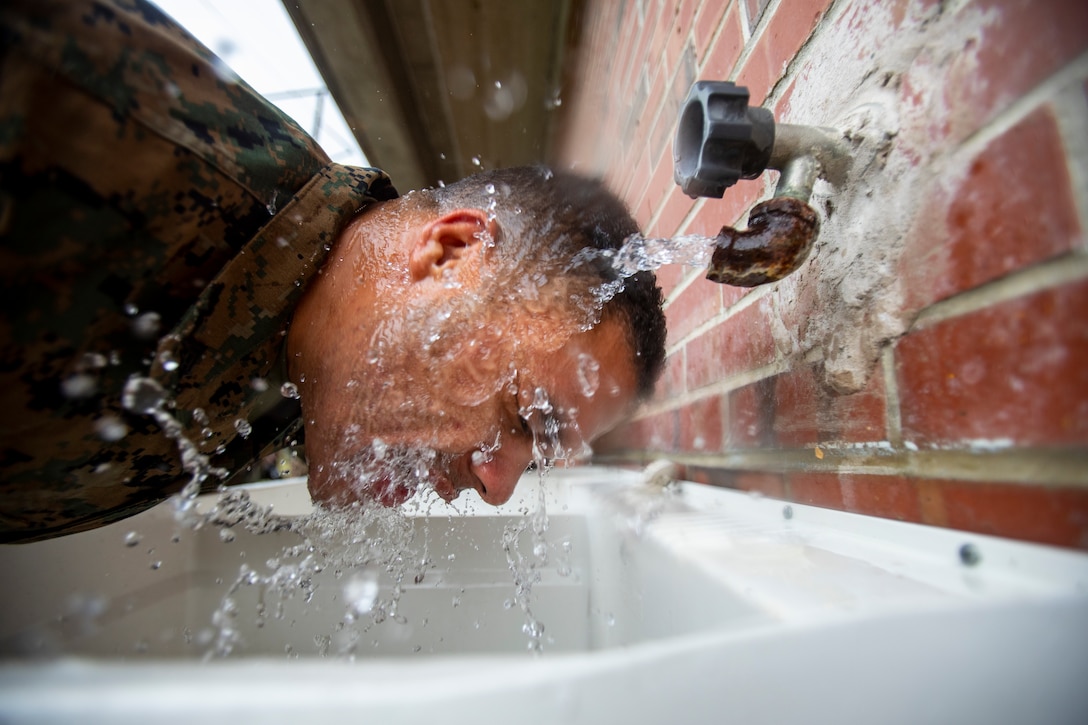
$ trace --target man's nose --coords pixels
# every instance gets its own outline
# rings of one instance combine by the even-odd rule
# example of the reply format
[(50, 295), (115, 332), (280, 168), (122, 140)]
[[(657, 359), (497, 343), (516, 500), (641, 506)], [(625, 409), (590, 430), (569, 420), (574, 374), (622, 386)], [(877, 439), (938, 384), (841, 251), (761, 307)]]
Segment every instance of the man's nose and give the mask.
[(502, 504), (509, 500), (520, 478), (532, 460), (531, 443), (519, 441), (508, 441), (488, 456), (478, 455), (473, 456), (470, 468), (476, 479), (474, 486), (484, 501), (495, 506)]

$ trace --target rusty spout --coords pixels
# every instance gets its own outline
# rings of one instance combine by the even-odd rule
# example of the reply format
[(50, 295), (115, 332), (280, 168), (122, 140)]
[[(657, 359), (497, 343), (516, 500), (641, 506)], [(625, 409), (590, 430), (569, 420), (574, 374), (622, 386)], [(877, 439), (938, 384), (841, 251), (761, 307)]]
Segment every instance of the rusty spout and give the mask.
[(818, 214), (806, 203), (789, 195), (766, 200), (754, 207), (749, 217), (749, 229), (742, 231), (723, 226), (715, 241), (715, 248), (706, 278), (712, 281), (735, 286), (752, 287), (782, 279), (797, 269), (807, 258), (819, 229)]

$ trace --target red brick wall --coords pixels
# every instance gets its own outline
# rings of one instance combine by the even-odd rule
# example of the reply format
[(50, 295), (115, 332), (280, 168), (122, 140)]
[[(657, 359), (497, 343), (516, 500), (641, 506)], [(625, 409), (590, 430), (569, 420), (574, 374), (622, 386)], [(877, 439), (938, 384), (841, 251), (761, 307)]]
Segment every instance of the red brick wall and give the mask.
[(630, 422), (598, 445), (600, 461), (636, 465), (664, 456), (683, 464), (688, 478), (814, 505), (1088, 549), (1088, 191), (1088, 4), (1081, 0), (893, 1), (885, 0), (586, 0), (578, 67), (563, 95), (563, 122), (553, 150), (558, 164), (601, 176), (624, 198), (648, 235), (714, 234), (721, 225), (743, 226), (750, 206), (771, 194), (775, 173), (731, 188), (723, 200), (690, 200), (673, 184), (672, 139), (679, 104), (695, 79), (735, 80), (784, 122), (829, 126), (849, 131), (857, 152), (850, 178), (840, 189), (819, 184), (814, 201), (824, 220), (819, 243), (804, 268), (782, 283), (748, 291), (707, 282), (699, 270), (669, 265), (660, 271), (670, 327), (667, 370), (657, 393)]

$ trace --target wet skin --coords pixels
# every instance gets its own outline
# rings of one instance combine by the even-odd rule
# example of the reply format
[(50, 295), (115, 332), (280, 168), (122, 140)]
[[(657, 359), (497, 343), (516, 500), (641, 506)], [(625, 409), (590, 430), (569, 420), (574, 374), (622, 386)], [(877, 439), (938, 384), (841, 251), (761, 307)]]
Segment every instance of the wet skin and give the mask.
[[(466, 489), (476, 489), (483, 500), (496, 506), (508, 500), (525, 468), (537, 457), (562, 458), (581, 454), (591, 441), (616, 425), (634, 405), (636, 384), (632, 352), (621, 323), (608, 316), (586, 332), (580, 316), (558, 304), (546, 306), (495, 304), (491, 292), (502, 279), (486, 242), (502, 232), (481, 210), (467, 209), (430, 217), (400, 199), (371, 207), (346, 228), (296, 312), (287, 343), (291, 375), (300, 387), (306, 430), (311, 494), (317, 501), (340, 504), (369, 499), (396, 506), (411, 495), (420, 476), (429, 480), (438, 494), (449, 502)], [(589, 365), (593, 372), (592, 385), (577, 371)]]

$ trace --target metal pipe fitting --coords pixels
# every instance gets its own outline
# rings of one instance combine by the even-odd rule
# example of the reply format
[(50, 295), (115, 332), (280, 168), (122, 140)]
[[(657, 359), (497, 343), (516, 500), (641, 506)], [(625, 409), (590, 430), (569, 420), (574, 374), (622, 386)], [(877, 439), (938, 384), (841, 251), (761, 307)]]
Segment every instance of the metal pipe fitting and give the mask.
[(819, 227), (818, 214), (807, 204), (818, 177), (839, 185), (845, 180), (851, 161), (849, 148), (841, 134), (833, 129), (790, 124), (776, 124), (767, 109), (748, 107), (748, 90), (728, 82), (699, 81), (693, 86), (681, 110), (674, 147), (674, 178), (688, 196), (723, 196), (724, 190), (740, 179), (756, 179), (767, 167), (781, 172), (773, 199), (757, 205), (749, 215), (749, 229), (743, 232), (724, 226), (715, 241), (715, 249), (707, 279), (737, 286), (754, 286), (779, 280), (801, 266), (812, 247)]
[(743, 232), (724, 226), (715, 241), (715, 247), (706, 278), (712, 281), (735, 286), (752, 287), (782, 279), (797, 269), (806, 259), (819, 230), (819, 217), (810, 206), (797, 198), (780, 196), (758, 204), (749, 215), (749, 228)]

